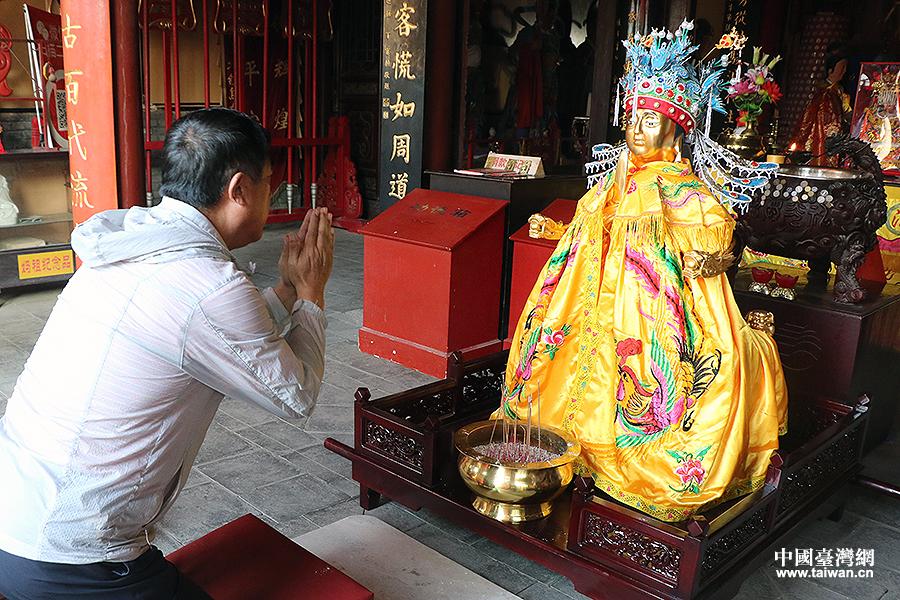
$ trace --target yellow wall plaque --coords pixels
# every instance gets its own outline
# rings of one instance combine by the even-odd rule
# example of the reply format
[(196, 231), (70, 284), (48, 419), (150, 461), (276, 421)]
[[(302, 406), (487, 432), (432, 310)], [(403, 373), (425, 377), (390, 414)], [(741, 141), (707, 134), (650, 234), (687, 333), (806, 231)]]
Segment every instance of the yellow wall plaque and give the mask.
[(20, 280), (57, 276), (74, 273), (74, 258), (72, 250), (62, 250), (18, 255), (18, 274)]

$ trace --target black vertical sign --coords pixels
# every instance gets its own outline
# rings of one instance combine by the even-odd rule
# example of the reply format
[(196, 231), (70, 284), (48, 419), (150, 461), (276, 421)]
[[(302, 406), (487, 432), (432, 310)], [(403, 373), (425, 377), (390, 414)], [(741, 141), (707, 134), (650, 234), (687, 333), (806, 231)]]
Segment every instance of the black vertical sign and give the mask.
[(423, 138), (427, 0), (384, 0), (381, 109), (381, 147), (379, 183), (379, 201), (382, 207), (390, 206), (412, 190), (421, 186)]

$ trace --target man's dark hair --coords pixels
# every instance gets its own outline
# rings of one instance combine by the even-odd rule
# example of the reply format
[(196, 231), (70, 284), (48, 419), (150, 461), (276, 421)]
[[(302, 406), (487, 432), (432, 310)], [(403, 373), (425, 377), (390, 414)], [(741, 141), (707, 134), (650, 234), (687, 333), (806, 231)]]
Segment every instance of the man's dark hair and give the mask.
[(218, 107), (193, 111), (177, 120), (168, 131), (162, 153), (162, 183), (160, 187), (161, 195), (174, 198), (198, 208), (210, 208), (218, 202), (226, 186), (235, 173), (244, 172), (256, 181), (262, 176), (264, 166), (269, 159), (269, 135), (254, 119), (243, 113), (230, 109)]

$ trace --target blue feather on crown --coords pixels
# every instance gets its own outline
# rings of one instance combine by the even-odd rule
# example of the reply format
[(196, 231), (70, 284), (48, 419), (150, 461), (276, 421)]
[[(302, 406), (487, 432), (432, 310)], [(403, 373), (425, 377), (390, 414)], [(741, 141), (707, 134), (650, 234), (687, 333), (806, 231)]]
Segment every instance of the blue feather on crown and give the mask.
[(698, 48), (691, 40), (692, 22), (684, 21), (675, 32), (655, 29), (645, 37), (637, 35), (622, 42), (626, 50), (626, 71), (619, 84), (620, 90), (624, 97), (626, 110), (637, 108), (652, 108), (668, 116), (688, 132), (692, 131), (704, 116), (708, 108), (725, 113), (721, 98), (724, 85), (724, 76), (727, 63), (727, 56), (700, 64), (693, 62), (691, 57)]
[[(699, 48), (691, 42), (692, 22), (684, 20), (675, 32), (654, 29), (646, 36), (637, 35), (622, 42), (626, 50), (626, 68), (617, 88), (616, 105), (616, 123), (618, 119), (620, 93), (624, 98), (625, 110), (650, 109), (667, 116), (686, 131), (686, 142), (691, 145), (695, 172), (721, 202), (742, 211), (752, 200), (752, 194), (767, 184), (777, 171), (776, 163), (746, 161), (708, 138), (712, 111), (726, 113), (722, 100), (728, 63), (728, 53), (712, 60), (692, 62), (691, 55)], [(590, 185), (594, 185), (615, 167), (618, 157), (625, 148), (624, 143), (614, 147), (604, 143), (593, 147), (595, 161), (585, 165)], [(741, 49), (747, 39), (733, 30), (722, 38), (716, 48)]]

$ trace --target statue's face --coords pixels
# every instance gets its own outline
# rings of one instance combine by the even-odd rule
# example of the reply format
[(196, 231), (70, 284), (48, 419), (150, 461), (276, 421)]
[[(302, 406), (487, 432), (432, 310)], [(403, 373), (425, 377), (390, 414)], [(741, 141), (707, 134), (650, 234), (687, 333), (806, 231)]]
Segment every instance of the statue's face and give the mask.
[(628, 112), (627, 116), (628, 120), (625, 132), (627, 146), (634, 156), (647, 160), (655, 160), (667, 152), (675, 149), (675, 140), (676, 126), (675, 122), (656, 111), (648, 109), (638, 109), (636, 113)]

